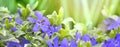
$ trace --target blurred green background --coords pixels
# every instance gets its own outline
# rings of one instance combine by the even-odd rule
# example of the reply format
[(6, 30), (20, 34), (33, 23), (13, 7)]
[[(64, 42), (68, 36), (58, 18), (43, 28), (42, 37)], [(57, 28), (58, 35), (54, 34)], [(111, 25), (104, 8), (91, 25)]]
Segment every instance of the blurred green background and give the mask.
[(17, 10), (19, 6), (17, 5), (20, 4), (24, 7), (28, 6), (26, 5), (29, 4), (31, 8), (33, 8), (34, 11), (38, 10), (40, 11), (45, 10), (44, 16), (45, 15), (52, 14), (54, 10), (55, 11), (58, 13), (58, 10), (62, 7), (64, 10), (64, 18), (71, 17), (77, 22), (80, 23), (82, 23), (89, 27), (90, 29), (96, 26), (103, 21), (104, 18), (114, 15), (120, 16), (120, 0), (0, 0), (0, 7), (7, 7), (10, 12), (11, 12), (11, 14), (17, 13)]

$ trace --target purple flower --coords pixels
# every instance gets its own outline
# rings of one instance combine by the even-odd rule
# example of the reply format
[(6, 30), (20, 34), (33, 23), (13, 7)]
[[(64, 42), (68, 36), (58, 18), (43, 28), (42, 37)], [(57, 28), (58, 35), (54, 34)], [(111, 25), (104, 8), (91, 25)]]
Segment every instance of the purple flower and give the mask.
[(68, 47), (68, 42), (67, 38), (64, 38), (61, 43), (60, 46), (61, 47)]
[(81, 34), (77, 31), (75, 35), (77, 41), (78, 40), (79, 40), (81, 35), (79, 35)]
[[(58, 32), (62, 27), (62, 25), (58, 26), (53, 25), (53, 27), (52, 25), (50, 26), (45, 28), (45, 29), (49, 31), (45, 33), (47, 33), (49, 37), (56, 32)], [(46, 28), (47, 28), (48, 29), (46, 29)]]
[(35, 23), (35, 24), (32, 29), (34, 33), (35, 32), (38, 32), (40, 29), (43, 33), (48, 34), (49, 38), (54, 32), (58, 32), (62, 27), (62, 25), (59, 26), (51, 25), (49, 19), (48, 18), (43, 16), (41, 12), (36, 11), (35, 14), (35, 15), (37, 18), (37, 19), (30, 17), (28, 17), (28, 19), (31, 23)]
[(19, 43), (17, 42), (8, 41), (7, 43), (7, 47), (21, 47)]
[(99, 44), (98, 43), (94, 37), (92, 37), (90, 43), (91, 41), (92, 46), (97, 45), (95, 44)]
[(25, 44), (29, 44), (30, 42), (30, 41), (24, 38), (22, 38), (21, 45), (23, 47), (24, 47)]
[(120, 47), (120, 34), (116, 34), (116, 37), (114, 38), (109, 39), (103, 42), (102, 47)]
[(110, 39), (104, 42), (103, 43), (102, 47), (115, 47), (115, 42), (114, 44), (115, 40), (114, 39)]
[(30, 42), (30, 41), (24, 38), (21, 38), (23, 39), (19, 42), (21, 43), (11, 41), (7, 41), (7, 47), (24, 47), (25, 44), (29, 44)]
[(53, 39), (53, 41), (54, 47), (58, 47), (59, 42), (59, 38), (57, 37)]
[(52, 43), (48, 40), (46, 40), (46, 42), (49, 47), (53, 47)]
[(75, 40), (73, 38), (72, 40), (70, 44), (70, 46), (68, 41), (67, 38), (64, 38), (61, 42), (60, 44), (59, 42), (59, 38), (57, 37), (56, 36), (53, 40), (53, 44), (50, 40), (46, 40), (46, 45), (47, 43), (48, 47), (77, 47), (78, 46)]
[(54, 26), (50, 26), (50, 30), (54, 32), (58, 32), (62, 27), (62, 25), (58, 26), (52, 25)]
[(37, 23), (33, 26), (32, 30), (35, 32), (38, 32), (39, 30), (39, 24)]
[(22, 20), (19, 18), (15, 18), (16, 23), (18, 24), (22, 24)]
[(49, 30), (49, 26), (48, 25), (44, 25), (40, 24), (40, 29), (41, 27), (42, 32), (47, 33)]
[(104, 21), (104, 22), (107, 26), (108, 24), (107, 30), (117, 29), (119, 27), (120, 23), (120, 18), (117, 19), (117, 21), (111, 18), (109, 18)]
[(22, 16), (21, 9), (18, 9), (18, 13), (21, 17)]
[(86, 42), (89, 41), (90, 41), (90, 36), (88, 34), (84, 34), (82, 37), (82, 40)]
[(13, 19), (9, 17), (8, 16), (8, 20), (11, 21)]
[(11, 28), (12, 31), (16, 32), (18, 30), (17, 27), (15, 27)]
[[(28, 17), (28, 19), (31, 23), (37, 23), (34, 25), (33, 30), (35, 32), (39, 31), (41, 29), (43, 32), (47, 32), (49, 28), (47, 27), (50, 26), (50, 22), (49, 21), (48, 18), (45, 17), (43, 16), (43, 17), (41, 12), (38, 12), (38, 11), (35, 12), (35, 15), (38, 19), (32, 18), (32, 17)], [(39, 29), (39, 28), (41, 28)], [(36, 25), (37, 24), (37, 25)]]
[(120, 34), (116, 34), (116, 35), (115, 39), (118, 40), (120, 40)]
[(28, 16), (28, 20), (32, 23), (35, 23), (37, 20), (35, 18), (29, 17)]
[(41, 12), (37, 11), (36, 10), (35, 15), (38, 19), (42, 19), (43, 16)]
[(72, 41), (70, 45), (70, 47), (77, 47), (77, 44), (74, 40), (73, 38)]
[(54, 47), (52, 46), (57, 47), (58, 47), (58, 39), (60, 38), (57, 37), (53, 39), (53, 46), (52, 43), (48, 40), (46, 40), (46, 42), (49, 47)]

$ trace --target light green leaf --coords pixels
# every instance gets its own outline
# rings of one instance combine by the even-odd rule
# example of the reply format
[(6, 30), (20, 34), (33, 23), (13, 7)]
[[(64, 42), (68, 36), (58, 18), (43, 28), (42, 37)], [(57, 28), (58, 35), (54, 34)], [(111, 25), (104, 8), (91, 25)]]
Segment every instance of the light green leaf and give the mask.
[(62, 23), (63, 19), (64, 12), (63, 8), (60, 8), (57, 19), (57, 24), (60, 25)]
[(90, 42), (89, 40), (87, 43), (86, 41), (86, 47), (92, 47), (91, 43)]
[(37, 1), (31, 6), (33, 10), (37, 7), (39, 2)]
[(61, 22), (64, 24), (65, 28), (65, 29), (69, 30), (71, 25), (70, 23), (71, 21), (74, 25), (75, 21), (74, 21), (71, 17), (67, 18)]
[(63, 38), (67, 36), (69, 37), (70, 36), (69, 31), (70, 30), (61, 29), (59, 32), (59, 37)]
[(111, 30), (111, 33), (110, 31), (109, 35), (111, 38), (115, 38), (117, 32), (115, 30)]

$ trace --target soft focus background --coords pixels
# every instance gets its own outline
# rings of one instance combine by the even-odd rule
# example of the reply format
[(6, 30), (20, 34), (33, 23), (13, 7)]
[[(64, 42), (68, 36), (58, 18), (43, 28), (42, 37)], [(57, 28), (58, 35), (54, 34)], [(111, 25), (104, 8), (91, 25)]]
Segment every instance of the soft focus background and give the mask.
[[(4, 7), (3, 6), (8, 8), (8, 10), (12, 13), (16, 13), (19, 6), (19, 4), (23, 6), (24, 7), (25, 7), (29, 4), (31, 8), (35, 9), (33, 10), (38, 10), (42, 11), (40, 10), (45, 10), (44, 15), (46, 15), (50, 14), (54, 11), (58, 12), (58, 11), (61, 7), (64, 8), (64, 13), (65, 11), (64, 18), (68, 17), (72, 17), (76, 22), (80, 22), (86, 24), (87, 27), (88, 25), (90, 29), (91, 28), (95, 26), (102, 21), (102, 20), (106, 17), (102, 15), (111, 16), (115, 14), (116, 15), (120, 15), (120, 7), (119, 3), (120, 5), (120, 0), (68, 0), (70, 1), (66, 0), (0, 0), (0, 7)], [(104, 14), (101, 12), (104, 11)]]

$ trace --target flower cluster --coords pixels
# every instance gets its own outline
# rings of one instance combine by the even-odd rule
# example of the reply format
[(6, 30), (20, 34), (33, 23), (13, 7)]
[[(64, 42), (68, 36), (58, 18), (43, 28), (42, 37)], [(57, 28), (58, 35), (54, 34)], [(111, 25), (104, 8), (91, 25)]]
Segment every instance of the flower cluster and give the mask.
[(58, 26), (54, 25), (51, 25), (49, 19), (48, 18), (43, 16), (41, 12), (36, 11), (35, 14), (35, 15), (37, 18), (37, 19), (30, 17), (28, 17), (28, 19), (31, 23), (35, 23), (35, 24), (32, 29), (33, 32), (37, 32), (41, 30), (43, 33), (48, 34), (49, 38), (54, 32), (58, 32), (62, 27), (62, 25)]
[[(63, 38), (63, 40), (61, 41), (61, 43), (59, 44), (59, 38), (57, 37), (53, 39), (53, 41), (52, 42), (50, 40), (46, 40), (47, 45), (50, 47), (78, 47), (78, 42), (77, 41), (79, 41), (80, 39), (82, 39), (82, 41), (84, 41), (84, 42), (91, 42), (91, 45), (94, 46), (98, 43), (94, 37), (90, 38), (90, 36), (88, 34), (85, 34), (83, 36), (80, 36), (80, 33), (76, 32), (75, 39), (73, 39), (71, 38), (71, 41), (70, 41), (71, 43), (69, 44), (69, 42), (67, 38)], [(53, 43), (52, 43), (53, 42)]]
[[(88, 30), (90, 29), (84, 25), (85, 24), (75, 22), (72, 18), (68, 18), (67, 20), (65, 19), (61, 19), (64, 17), (60, 16), (62, 12), (59, 12), (57, 16), (57, 13), (55, 12), (51, 15), (44, 16), (42, 13), (43, 12), (35, 11), (29, 12), (24, 8), (26, 12), (25, 11), (25, 15), (23, 11), (24, 10), (18, 9), (18, 12), (19, 16), (7, 16), (2, 19), (1, 18), (0, 29), (0, 47), (6, 46), (5, 45), (8, 47), (25, 47), (26, 44), (30, 44), (26, 46), (31, 47), (40, 47), (38, 46), (45, 47), (81, 47), (79, 46), (88, 47), (93, 47), (97, 45), (100, 46), (98, 45), (102, 44), (102, 47), (120, 47), (120, 37), (119, 30), (114, 30), (117, 29), (118, 29), (120, 25), (120, 20), (119, 16), (118, 19), (114, 20), (116, 19), (109, 18), (104, 21), (104, 24), (107, 25), (106, 31), (112, 31), (110, 32), (105, 32), (97, 31), (100, 29)], [(110, 34), (110, 36), (105, 37), (103, 36), (107, 35)], [(15, 39), (19, 41), (12, 41), (12, 39)], [(93, 33), (92, 36), (91, 37), (91, 32), (92, 34), (94, 31), (94, 35)], [(99, 37), (94, 37), (96, 36), (101, 36)], [(75, 30), (78, 29), (77, 31)], [(80, 27), (80, 31), (79, 29)], [(89, 30), (89, 32), (87, 31)], [(3, 46), (1, 46), (2, 44)], [(70, 28), (71, 27), (73, 28)], [(4, 41), (1, 41), (2, 40)], [(7, 44), (4, 44), (5, 43)]]
[(102, 47), (120, 47), (120, 34), (116, 34), (116, 37), (114, 38), (109, 39), (104, 41), (102, 45)]
[(120, 23), (120, 16), (117, 20), (110, 18), (106, 19), (104, 22), (107, 26), (108, 24), (107, 30), (117, 29), (119, 27)]

